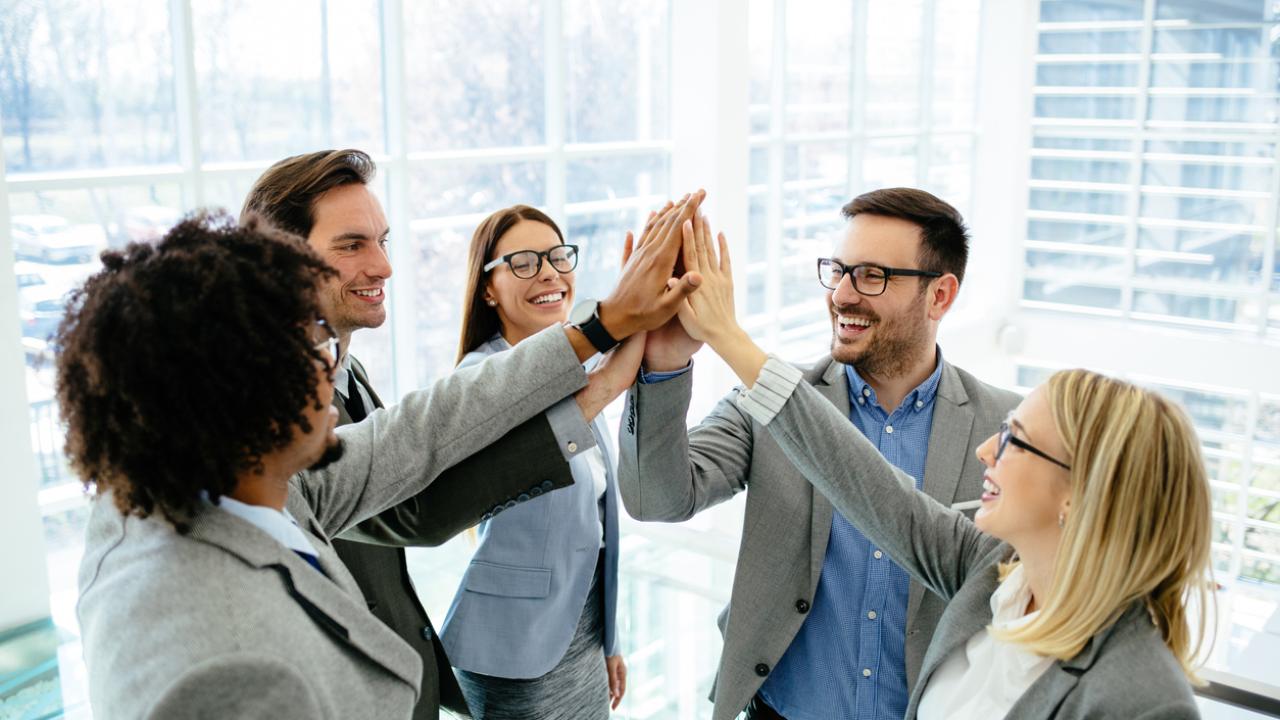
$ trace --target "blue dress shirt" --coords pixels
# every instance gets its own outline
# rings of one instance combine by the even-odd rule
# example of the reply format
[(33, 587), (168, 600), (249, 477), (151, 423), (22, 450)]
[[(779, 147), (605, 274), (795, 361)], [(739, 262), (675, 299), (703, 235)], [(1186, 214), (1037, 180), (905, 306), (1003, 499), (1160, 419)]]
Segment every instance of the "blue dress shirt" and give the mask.
[[(909, 576), (880, 551), (860, 532), (835, 510), (820, 579), (805, 622), (759, 691), (765, 702), (789, 720), (829, 720), (837, 718), (899, 718), (904, 716), (908, 700), (905, 664), (905, 634)], [(878, 403), (875, 392), (850, 365), (846, 367), (851, 406), (850, 419), (890, 463), (913, 477), (920, 489), (925, 468), (936, 392), (943, 364), (939, 352), (935, 371), (908, 395), (892, 413), (886, 413)]]

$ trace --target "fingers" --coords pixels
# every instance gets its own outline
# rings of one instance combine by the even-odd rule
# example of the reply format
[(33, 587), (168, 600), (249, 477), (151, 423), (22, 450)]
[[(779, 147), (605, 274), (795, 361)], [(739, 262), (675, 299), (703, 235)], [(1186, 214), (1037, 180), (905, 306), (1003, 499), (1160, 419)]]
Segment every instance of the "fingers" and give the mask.
[(625, 238), (621, 264), (624, 269), (632, 254), (634, 246), (634, 236), (632, 232), (628, 231), (626, 234)]
[(690, 223), (685, 222), (682, 226), (682, 248), (683, 262), (686, 270), (693, 271), (697, 271), (701, 270), (701, 263), (697, 248), (697, 240), (696, 235)]
[(723, 274), (732, 278), (732, 273), (731, 262), (729, 253), (727, 240), (722, 232), (717, 235), (720, 257), (720, 269)]
[(718, 269), (715, 260), (714, 255), (709, 243), (709, 238), (705, 233), (699, 232), (694, 232), (695, 244), (698, 262), (697, 269), (702, 272), (714, 272)]

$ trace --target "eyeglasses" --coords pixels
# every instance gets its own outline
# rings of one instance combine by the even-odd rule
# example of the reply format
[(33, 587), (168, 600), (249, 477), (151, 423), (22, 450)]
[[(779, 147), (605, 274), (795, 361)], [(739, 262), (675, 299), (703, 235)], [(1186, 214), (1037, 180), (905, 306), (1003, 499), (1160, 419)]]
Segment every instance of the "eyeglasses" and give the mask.
[(327, 352), (332, 359), (329, 364), (331, 368), (336, 367), (341, 354), (341, 343), (335, 330), (322, 318), (316, 318), (310, 330), (310, 338), (313, 344), (313, 349)]
[(1012, 444), (1036, 455), (1065, 469), (1070, 470), (1070, 466), (1052, 457), (1023, 440), (1013, 435), (1013, 431), (1008, 421), (1000, 425), (998, 445), (995, 456), (995, 461), (999, 461), (1008, 445)]
[(818, 277), (821, 284), (827, 289), (836, 290), (845, 275), (850, 275), (855, 291), (864, 296), (877, 296), (883, 294), (887, 288), (889, 278), (895, 276), (903, 276), (933, 278), (941, 277), (942, 273), (922, 270), (893, 268), (869, 264), (845, 265), (832, 258), (819, 258), (817, 262)]
[(578, 246), (569, 244), (562, 244), (545, 251), (524, 250), (511, 253), (488, 262), (482, 269), (486, 273), (504, 263), (509, 266), (514, 276), (521, 279), (534, 278), (541, 270), (544, 258), (550, 261), (551, 267), (561, 274), (572, 272), (575, 268), (578, 260)]

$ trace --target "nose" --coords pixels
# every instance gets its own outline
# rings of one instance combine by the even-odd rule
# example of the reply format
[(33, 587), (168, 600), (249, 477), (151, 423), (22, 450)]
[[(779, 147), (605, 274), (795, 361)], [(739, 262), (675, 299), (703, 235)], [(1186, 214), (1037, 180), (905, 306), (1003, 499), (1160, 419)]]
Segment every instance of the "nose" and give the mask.
[(392, 274), (392, 268), (387, 251), (386, 246), (376, 245), (375, 256), (371, 261), (369, 266), (366, 270), (366, 274), (375, 279), (384, 279), (389, 278)]
[(833, 303), (839, 306), (845, 306), (860, 303), (862, 296), (853, 288), (853, 278), (851, 274), (846, 273), (842, 277), (835, 290), (831, 290)]
[(998, 441), (998, 433), (992, 435), (988, 438), (975, 449), (975, 454), (978, 460), (985, 466), (989, 468), (994, 467), (996, 463), (995, 455), (995, 451)]
[(553, 267), (549, 257), (543, 256), (540, 268), (536, 279), (541, 282), (553, 281), (559, 276), (559, 272)]

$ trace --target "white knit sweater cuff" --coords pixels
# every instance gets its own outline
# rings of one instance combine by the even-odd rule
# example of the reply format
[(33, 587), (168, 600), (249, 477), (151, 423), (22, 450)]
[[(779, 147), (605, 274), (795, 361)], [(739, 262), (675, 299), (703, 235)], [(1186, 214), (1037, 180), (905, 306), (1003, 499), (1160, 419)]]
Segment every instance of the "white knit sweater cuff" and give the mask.
[(754, 386), (739, 393), (737, 400), (739, 407), (751, 417), (766, 426), (779, 412), (803, 377), (802, 371), (774, 356), (770, 355), (760, 372)]

